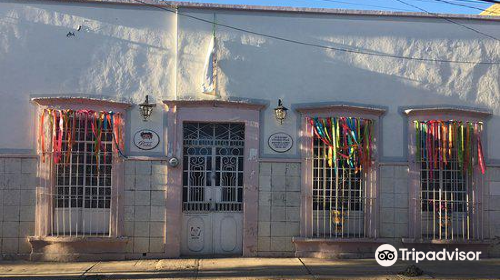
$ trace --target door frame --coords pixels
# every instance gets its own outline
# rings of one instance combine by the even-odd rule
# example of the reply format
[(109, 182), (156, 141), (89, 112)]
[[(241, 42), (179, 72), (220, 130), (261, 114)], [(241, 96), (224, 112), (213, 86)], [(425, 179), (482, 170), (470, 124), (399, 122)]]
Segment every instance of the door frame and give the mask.
[(243, 257), (257, 256), (258, 208), (258, 187), (259, 169), (258, 165), (260, 134), (260, 111), (267, 106), (262, 104), (226, 101), (203, 100), (179, 101), (164, 101), (166, 108), (166, 118), (167, 128), (165, 134), (165, 149), (169, 159), (174, 157), (179, 160), (179, 164), (175, 167), (168, 166), (167, 180), (166, 219), (165, 254), (169, 257), (179, 257), (181, 249), (182, 198), (183, 148), (183, 122), (234, 123), (244, 123), (245, 129), (243, 196), (243, 224), (242, 229)]

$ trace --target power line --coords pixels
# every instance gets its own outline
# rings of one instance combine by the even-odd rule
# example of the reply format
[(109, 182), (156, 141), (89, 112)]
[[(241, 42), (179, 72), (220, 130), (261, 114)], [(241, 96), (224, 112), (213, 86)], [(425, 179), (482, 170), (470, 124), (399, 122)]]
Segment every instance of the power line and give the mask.
[(439, 14), (433, 13), (430, 12), (415, 5), (407, 3), (407, 2), (400, 0), (394, 0), (407, 5), (413, 7), (422, 11), (428, 14), (430, 14), (443, 19), (449, 22), (467, 29), (477, 33), (495, 40), (500, 42), (500, 39), (497, 38), (491, 35), (485, 33), (461, 23), (455, 21), (449, 18), (440, 16)]
[(478, 0), (478, 1), (490, 3), (496, 4), (500, 4), (500, 1), (496, 0)]
[(480, 5), (487, 5), (496, 4), (500, 4), (500, 1), (488, 0), (455, 0), (453, 1), (468, 3), (472, 3)]
[(483, 9), (473, 6), (464, 4), (460, 4), (447, 1), (443, 0), (431, 0), (435, 2), (445, 3), (451, 5), (464, 7), (478, 10), (482, 12), (484, 12), (487, 10)]
[(489, 5), (489, 3), (486, 3), (479, 0), (452, 0), (456, 2), (460, 2), (471, 3), (481, 5)]
[(287, 38), (280, 37), (275, 35), (267, 34), (249, 30), (208, 20), (191, 15), (172, 10), (165, 7), (144, 2), (140, 0), (133, 0), (135, 2), (150, 6), (189, 18), (210, 24), (238, 31), (245, 33), (264, 37), (277, 40), (300, 45), (347, 53), (371, 56), (392, 58), (399, 59), (412, 60), (425, 62), (446, 63), (468, 64), (491, 65), (500, 65), (500, 62), (492, 61), (471, 61), (451, 60), (404, 56), (394, 55), (386, 53), (378, 53), (366, 52), (354, 49), (342, 48), (318, 44), (305, 42)]

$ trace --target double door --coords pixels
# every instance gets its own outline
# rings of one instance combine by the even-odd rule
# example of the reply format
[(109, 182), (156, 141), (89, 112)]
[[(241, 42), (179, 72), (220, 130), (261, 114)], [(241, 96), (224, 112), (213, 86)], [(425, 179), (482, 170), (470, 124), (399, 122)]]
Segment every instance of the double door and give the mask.
[(243, 199), (244, 125), (232, 123), (184, 123), (183, 129), (183, 209), (181, 250), (183, 255), (240, 255), (242, 251), (242, 203)]

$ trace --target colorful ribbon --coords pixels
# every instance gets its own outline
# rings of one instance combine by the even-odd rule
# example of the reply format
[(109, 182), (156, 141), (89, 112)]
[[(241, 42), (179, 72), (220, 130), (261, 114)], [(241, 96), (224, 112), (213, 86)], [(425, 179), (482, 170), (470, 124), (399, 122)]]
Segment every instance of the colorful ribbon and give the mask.
[(345, 160), (347, 164), (357, 172), (361, 170), (366, 170), (371, 166), (373, 151), (372, 143), (373, 135), (373, 120), (359, 118), (345, 117), (336, 117), (324, 118), (316, 117), (308, 119), (313, 131), (314, 136), (321, 140), (327, 147), (325, 154), (328, 160), (328, 166), (335, 167), (336, 173), (338, 170), (338, 164), (339, 160)]
[(414, 121), (416, 137), (416, 158), (417, 162), (424, 161), (428, 162), (431, 179), (433, 175), (432, 170), (446, 166), (455, 158), (458, 163), (459, 168), (471, 175), (475, 166), (479, 166), (481, 173), (484, 174), (486, 169), (480, 135), (482, 130), (482, 123), (464, 122), (452, 120), (447, 121), (439, 120), (429, 120), (427, 121)]
[[(100, 158), (102, 150), (106, 158), (106, 146), (102, 143), (103, 131), (109, 131), (112, 135), (112, 151), (121, 156), (125, 157), (122, 151), (124, 146), (122, 134), (122, 125), (123, 125), (121, 113), (107, 112), (97, 112), (90, 110), (67, 110), (45, 109), (40, 113), (39, 130), (39, 152), (42, 157), (42, 161), (45, 161), (45, 155), (52, 151), (54, 162), (57, 164), (62, 160), (65, 153), (64, 162), (69, 164), (75, 141), (76, 124), (79, 123), (79, 128), (84, 127), (84, 131), (79, 132), (84, 134), (83, 140), (93, 139), (94, 145), (94, 154), (96, 158), (97, 169), (99, 169)], [(89, 132), (87, 128), (90, 121), (92, 137), (89, 137)]]

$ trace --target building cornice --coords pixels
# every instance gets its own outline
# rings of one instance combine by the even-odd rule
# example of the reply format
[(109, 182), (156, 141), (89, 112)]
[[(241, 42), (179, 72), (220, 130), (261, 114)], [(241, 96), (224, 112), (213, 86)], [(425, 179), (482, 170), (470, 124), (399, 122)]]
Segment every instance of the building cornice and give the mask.
[[(170, 1), (148, 0), (60, 0), (44, 0), (43, 2), (78, 3), (116, 4), (143, 6), (157, 6), (174, 9), (181, 8), (220, 10), (243, 11), (268, 12), (297, 13), (310, 14), (325, 14), (334, 15), (357, 16), (393, 17), (440, 18), (471, 20), (500, 21), (500, 16), (468, 15), (470, 14), (443, 14), (416, 12), (405, 12), (385, 11), (363, 10), (340, 9), (322, 8), (292, 7), (264, 6), (252, 5), (235, 5), (207, 3), (182, 2)], [(36, 1), (42, 2), (38, 0), (31, 0)]]

